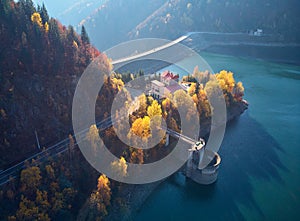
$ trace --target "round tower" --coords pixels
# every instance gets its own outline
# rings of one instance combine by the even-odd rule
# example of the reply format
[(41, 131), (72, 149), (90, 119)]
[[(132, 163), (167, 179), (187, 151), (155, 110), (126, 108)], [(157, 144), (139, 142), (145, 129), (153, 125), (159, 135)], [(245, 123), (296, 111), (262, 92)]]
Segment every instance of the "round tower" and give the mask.
[[(200, 142), (196, 142), (190, 150), (189, 153), (189, 157), (186, 166), (186, 176), (196, 182), (200, 184), (204, 184), (206, 185), (214, 183), (217, 179), (219, 166), (221, 162), (221, 158), (218, 153), (208, 150), (205, 149), (205, 142), (201, 141)], [(205, 167), (204, 168), (200, 166), (202, 161), (204, 158), (208, 159), (210, 163)]]

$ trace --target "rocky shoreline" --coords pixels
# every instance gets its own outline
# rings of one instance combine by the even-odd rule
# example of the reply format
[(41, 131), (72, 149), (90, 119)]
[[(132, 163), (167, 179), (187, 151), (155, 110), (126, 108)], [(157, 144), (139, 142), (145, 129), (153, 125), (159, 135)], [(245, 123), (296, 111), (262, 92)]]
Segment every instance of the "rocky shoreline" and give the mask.
[[(136, 214), (143, 204), (151, 194), (160, 184), (164, 182), (167, 178), (150, 184), (134, 185), (124, 184), (124, 192), (123, 190), (121, 196), (125, 201), (123, 206), (115, 204), (111, 205), (110, 214), (104, 219), (109, 221), (114, 220), (119, 221), (132, 220), (135, 214)], [(243, 100), (243, 101), (233, 104), (227, 111), (227, 123), (240, 116), (244, 111), (248, 109), (248, 105), (247, 101)], [(210, 130), (208, 127), (204, 127), (204, 132), (207, 136)]]

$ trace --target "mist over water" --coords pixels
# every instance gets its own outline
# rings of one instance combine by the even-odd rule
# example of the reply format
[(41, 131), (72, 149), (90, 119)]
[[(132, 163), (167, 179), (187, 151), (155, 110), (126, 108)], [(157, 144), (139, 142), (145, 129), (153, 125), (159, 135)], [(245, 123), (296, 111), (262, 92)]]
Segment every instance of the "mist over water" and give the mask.
[[(299, 163), (300, 151), (300, 140), (299, 136), (300, 124), (300, 105), (299, 101), (300, 89), (300, 67), (287, 65), (282, 65), (255, 60), (212, 54), (204, 54), (203, 56), (215, 72), (225, 69), (234, 72), (236, 80), (242, 81), (245, 88), (245, 97), (250, 105), (248, 110), (239, 118), (233, 121), (228, 125), (222, 146), (219, 152), (222, 158), (222, 162), (217, 183), (210, 186), (202, 186), (184, 178), (181, 174), (175, 174), (162, 184), (150, 197), (138, 213), (134, 220), (152, 220), (156, 218), (163, 220), (281, 220), (294, 220), (299, 217), (300, 199), (300, 167)], [(175, 67), (174, 71), (181, 71)]]

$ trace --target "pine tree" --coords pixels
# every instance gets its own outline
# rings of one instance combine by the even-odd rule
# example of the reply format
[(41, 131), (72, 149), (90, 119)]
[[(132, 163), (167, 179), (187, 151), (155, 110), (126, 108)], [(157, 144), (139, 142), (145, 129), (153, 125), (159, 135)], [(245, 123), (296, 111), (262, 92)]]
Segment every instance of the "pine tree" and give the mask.
[(84, 45), (85, 44), (90, 44), (90, 40), (88, 35), (84, 26), (82, 26), (81, 33), (81, 39)]
[(49, 21), (49, 16), (46, 8), (43, 2), (42, 8), (41, 6), (38, 11), (40, 13), (42, 20), (44, 24)]
[(52, 42), (59, 48), (62, 48), (61, 41), (61, 37), (60, 32), (57, 21), (55, 19), (51, 19), (48, 23), (49, 27), (49, 37)]
[(36, 12), (36, 10), (32, 1), (33, 0), (19, 0), (19, 3), (21, 7), (24, 11), (26, 16), (27, 16), (29, 19), (31, 15), (35, 12)]
[(10, 7), (11, 0), (1, 0), (0, 3), (0, 18), (4, 15), (5, 18), (8, 14), (8, 11)]
[(75, 39), (77, 42), (77, 39), (73, 26), (69, 25), (71, 26), (68, 26), (67, 33), (67, 38), (69, 42), (73, 42)]

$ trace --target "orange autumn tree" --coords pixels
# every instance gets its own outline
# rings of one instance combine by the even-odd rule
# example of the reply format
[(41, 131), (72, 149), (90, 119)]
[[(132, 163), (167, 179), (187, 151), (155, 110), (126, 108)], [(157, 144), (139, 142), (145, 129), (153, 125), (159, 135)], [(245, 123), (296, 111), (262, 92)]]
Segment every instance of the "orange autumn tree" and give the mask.
[(102, 218), (108, 214), (107, 207), (110, 206), (111, 197), (111, 193), (110, 182), (108, 178), (103, 174), (98, 178), (97, 189), (97, 190), (92, 193), (89, 200), (90, 206), (96, 209), (97, 213), (97, 218)]
[(134, 148), (134, 150), (131, 150), (130, 163), (139, 164), (143, 164), (144, 162), (144, 153), (142, 149)]
[[(210, 105), (206, 92), (204, 89), (204, 88), (203, 84), (200, 84), (198, 88), (198, 93), (195, 93), (192, 96), (192, 98), (197, 107), (198, 112), (200, 117), (204, 117), (207, 118), (211, 116), (211, 112)], [(196, 92), (196, 90), (194, 91)]]
[(111, 205), (110, 204), (111, 196), (110, 182), (108, 178), (103, 174), (98, 178), (97, 191), (102, 195), (103, 199), (103, 203), (107, 206)]

